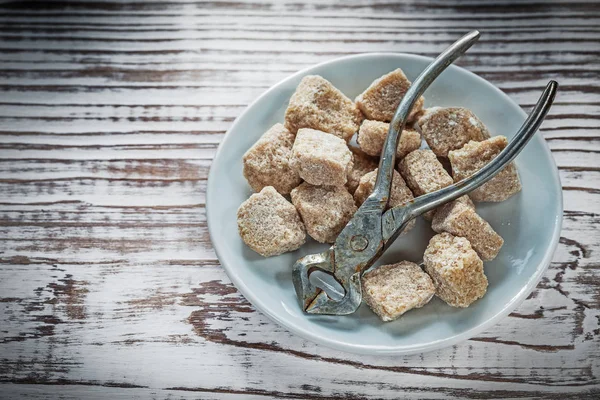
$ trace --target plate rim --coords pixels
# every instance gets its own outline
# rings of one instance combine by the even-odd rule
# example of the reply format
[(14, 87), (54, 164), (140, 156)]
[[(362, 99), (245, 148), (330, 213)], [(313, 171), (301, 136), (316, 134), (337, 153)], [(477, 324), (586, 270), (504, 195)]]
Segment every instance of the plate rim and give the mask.
[[(213, 167), (219, 159), (227, 142), (231, 139), (230, 133), (234, 130), (246, 114), (260, 101), (283, 84), (300, 76), (308, 75), (313, 69), (346, 60), (359, 58), (378, 57), (391, 57), (419, 59), (421, 61), (432, 62), (433, 58), (416, 54), (400, 52), (369, 52), (339, 57), (316, 64), (303, 69), (279, 81), (270, 87), (247, 106), (228, 129), (220, 143), (211, 164), (206, 187), (205, 209), (210, 240), (219, 262), (234, 285), (251, 304), (259, 311), (284, 328), (305, 339), (331, 348), (356, 354), (371, 355), (405, 355), (431, 351), (451, 346), (473, 337), (494, 325), (519, 306), (537, 285), (550, 264), (559, 242), (564, 214), (564, 210), (562, 184), (556, 162), (544, 138), (537, 131), (533, 139), (539, 141), (551, 164), (554, 179), (560, 189), (557, 201), (559, 210), (551, 239), (551, 243), (537, 267), (535, 273), (531, 275), (526, 284), (502, 309), (492, 316), (479, 324), (467, 330), (444, 339), (426, 343), (408, 346), (390, 346), (386, 345), (378, 346), (354, 344), (340, 341), (321, 336), (281, 318), (261, 302), (244, 283), (233, 267), (228, 265), (220, 250), (218, 242), (214, 240), (215, 235), (212, 228), (210, 208), (210, 190), (215, 180)], [(455, 69), (460, 73), (468, 74), (493, 90), (506, 99), (519, 110), (524, 120), (527, 115), (520, 106), (509, 96), (489, 81), (466, 69), (453, 64), (447, 69)]]

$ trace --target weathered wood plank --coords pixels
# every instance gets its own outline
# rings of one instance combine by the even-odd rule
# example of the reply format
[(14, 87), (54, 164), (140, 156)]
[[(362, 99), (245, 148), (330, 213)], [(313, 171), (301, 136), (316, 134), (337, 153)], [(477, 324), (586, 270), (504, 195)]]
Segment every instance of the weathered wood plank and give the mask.
[[(188, 368), (211, 368), (237, 365), (237, 355), (251, 356), (258, 363), (266, 363), (265, 352), (273, 368), (289, 371), (290, 379), (296, 379), (293, 371), (306, 371), (306, 381), (314, 382), (328, 395), (344, 395), (332, 389), (341, 384), (350, 388), (347, 393), (368, 394), (372, 387), (364, 384), (375, 377), (385, 387), (408, 373), (413, 382), (425, 381), (429, 387), (448, 395), (461, 388), (516, 391), (536, 390), (532, 395), (568, 390), (580, 391), (598, 385), (598, 365), (594, 361), (598, 351), (597, 319), (600, 311), (600, 298), (593, 304), (586, 301), (590, 294), (578, 292), (579, 276), (575, 271), (586, 266), (579, 264), (579, 260), (590, 259), (600, 244), (589, 242), (591, 236), (581, 229), (581, 221), (590, 217), (569, 216), (565, 231), (569, 232), (571, 223), (577, 230), (572, 237), (563, 239), (555, 262), (536, 291), (518, 310), (489, 332), (462, 345), (426, 354), (397, 358), (353, 356), (313, 345), (283, 330), (255, 311), (235, 290), (217, 265), (195, 265), (113, 261), (83, 266), (66, 261), (12, 257), (4, 270), (13, 283), (13, 289), (1, 303), (4, 307), (29, 309), (26, 320), (16, 321), (4, 337), (7, 354), (27, 354), (27, 342), (34, 339), (40, 347), (47, 339), (51, 343), (67, 340), (79, 349), (76, 358), (70, 353), (52, 351), (53, 366), (48, 365), (46, 381), (54, 381), (67, 368), (72, 379), (86, 381), (99, 371), (89, 371), (77, 360), (82, 356), (100, 360), (107, 351), (130, 360), (127, 367), (112, 364), (101, 381), (115, 382), (114, 377), (123, 375), (145, 387), (154, 372), (144, 370), (144, 377), (131, 373), (129, 367), (146, 361), (134, 356), (145, 349), (166, 360), (179, 360), (169, 379), (181, 388), (205, 390), (201, 385), (187, 381), (186, 374), (176, 372)], [(339, 380), (327, 383), (323, 362), (336, 364), (342, 370), (361, 369), (362, 381)], [(238, 349), (214, 365), (205, 359), (205, 352), (212, 352), (216, 344)], [(8, 359), (4, 364), (12, 374), (11, 381), (19, 382), (22, 375), (36, 364), (14, 371)], [(496, 361), (492, 372), (487, 365), (473, 366), (474, 356)], [(265, 378), (259, 368), (251, 368), (253, 387)], [(554, 332), (541, 345), (535, 332), (547, 330)], [(289, 386), (282, 392), (303, 396), (289, 380)], [(116, 292), (117, 281), (132, 282)], [(162, 352), (162, 343), (169, 343), (169, 356)], [(188, 328), (177, 323), (187, 318)], [(407, 393), (416, 390), (416, 386), (404, 388)], [(101, 294), (112, 288), (110, 298)], [(588, 220), (591, 230), (598, 221)], [(558, 358), (562, 362), (556, 366), (551, 362)], [(286, 372), (277, 376), (283, 382)], [(561, 389), (546, 385), (564, 385)], [(597, 274), (599, 269), (592, 267), (591, 271)], [(86, 336), (91, 328), (94, 336)]]
[(190, 391), (184, 390), (160, 389), (154, 389), (139, 387), (135, 385), (121, 384), (117, 382), (98, 383), (94, 382), (73, 382), (65, 380), (58, 383), (47, 384), (17, 383), (0, 383), (0, 393), (10, 394), (21, 399), (39, 399), (58, 398), (66, 400), (79, 400), (83, 398), (138, 399), (157, 398), (198, 399), (200, 395), (203, 400), (236, 400), (242, 395), (244, 399), (255, 400), (275, 399), (282, 398), (282, 393), (269, 392), (265, 390), (249, 391), (238, 391), (223, 389), (211, 389)]
[[(597, 398), (600, 394), (600, 237), (597, 229), (600, 212), (600, 90), (598, 83), (600, 44), (600, 10), (596, 1), (497, 2), (424, 0), (419, 2), (348, 2), (235, 0), (153, 2), (96, 0), (83, 2), (29, 2), (0, 4), (0, 365), (0, 397), (56, 398), (316, 398)], [(527, 111), (549, 78), (562, 82), (555, 107), (541, 130), (557, 163), (564, 189), (565, 215), (559, 248), (539, 285), (523, 304), (495, 327), (460, 345), (434, 352), (398, 358), (355, 356), (320, 347), (287, 332), (259, 313), (232, 287), (209, 243), (204, 206), (207, 174), (218, 144), (236, 116), (265, 89), (299, 69), (340, 56), (373, 51), (410, 52), (434, 56), (463, 31), (475, 28), (485, 31), (481, 41), (459, 64), (498, 85)]]

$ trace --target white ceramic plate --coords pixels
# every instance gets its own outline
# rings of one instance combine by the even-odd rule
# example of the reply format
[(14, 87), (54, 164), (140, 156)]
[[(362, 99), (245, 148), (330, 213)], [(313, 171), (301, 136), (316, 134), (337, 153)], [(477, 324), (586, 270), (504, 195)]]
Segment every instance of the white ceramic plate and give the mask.
[[(345, 57), (321, 64), (297, 73), (274, 86), (261, 96), (239, 116), (221, 143), (210, 172), (207, 191), (207, 217), (210, 234), (219, 259), (234, 284), (255, 307), (291, 331), (306, 338), (333, 348), (364, 354), (401, 354), (425, 351), (451, 345), (469, 338), (490, 327), (515, 308), (534, 288), (550, 261), (559, 239), (562, 215), (562, 195), (558, 172), (550, 152), (539, 133), (516, 159), (523, 186), (522, 192), (503, 203), (481, 203), (477, 205), (478, 211), (506, 241), (495, 261), (485, 263), (485, 272), (490, 282), (487, 294), (467, 309), (452, 308), (436, 298), (422, 308), (410, 311), (396, 321), (383, 323), (363, 304), (355, 314), (347, 316), (314, 316), (304, 314), (297, 301), (291, 278), (291, 272), (294, 261), (304, 255), (324, 250), (327, 246), (311, 241), (298, 251), (271, 258), (263, 258), (245, 246), (237, 233), (236, 208), (253, 193), (242, 175), (242, 156), (269, 127), (284, 120), (284, 113), (290, 97), (303, 75), (320, 74), (352, 99), (376, 78), (400, 66), (411, 81), (431, 62), (430, 58), (405, 54), (376, 53)], [(459, 67), (451, 66), (425, 92), (425, 106), (460, 106), (470, 108), (485, 123), (493, 135), (501, 134), (511, 138), (527, 116), (508, 96), (483, 79)], [(433, 234), (428, 224), (420, 217), (416, 228), (398, 239), (375, 265), (403, 260), (420, 261), (429, 239)]]

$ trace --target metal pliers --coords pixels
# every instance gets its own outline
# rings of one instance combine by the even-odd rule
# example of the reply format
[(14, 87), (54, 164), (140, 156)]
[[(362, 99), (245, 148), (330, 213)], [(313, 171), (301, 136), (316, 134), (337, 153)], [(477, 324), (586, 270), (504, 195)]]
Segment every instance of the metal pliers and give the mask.
[[(530, 114), (510, 143), (498, 156), (472, 176), (445, 188), (416, 198), (410, 202), (386, 211), (389, 199), (397, 145), (408, 115), (415, 102), (440, 73), (478, 40), (480, 32), (474, 31), (461, 38), (442, 53), (418, 76), (404, 96), (393, 117), (381, 156), (376, 182), (373, 192), (365, 201), (339, 235), (333, 245), (325, 252), (304, 256), (293, 265), (293, 281), (297, 295), (305, 312), (312, 314), (346, 315), (355, 312), (362, 302), (361, 274), (372, 265), (394, 241), (405, 228), (409, 221), (422, 214), (466, 194), (487, 182), (515, 158), (537, 131), (552, 104), (558, 85), (555, 81), (550, 81)], [(318, 270), (329, 274), (343, 287), (343, 296), (335, 300), (309, 280), (310, 274)]]

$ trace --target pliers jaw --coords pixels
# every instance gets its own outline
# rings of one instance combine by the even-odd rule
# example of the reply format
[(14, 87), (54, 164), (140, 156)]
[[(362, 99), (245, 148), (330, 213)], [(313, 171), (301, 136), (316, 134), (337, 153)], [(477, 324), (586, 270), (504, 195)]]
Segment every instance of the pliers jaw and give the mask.
[(333, 260), (333, 252), (331, 248), (326, 251), (321, 253), (307, 255), (297, 260), (294, 265), (292, 275), (293, 282), (298, 299), (302, 302), (302, 306), (303, 310), (307, 311), (315, 302), (319, 303), (323, 303), (322, 295), (328, 297), (324, 291), (313, 284), (309, 278), (312, 273), (319, 270), (332, 275), (334, 271)]
[[(357, 211), (352, 219), (339, 235), (334, 245), (325, 252), (306, 256), (298, 260), (293, 267), (293, 281), (298, 298), (304, 311), (310, 314), (326, 314), (343, 315), (350, 314), (357, 310), (362, 301), (361, 278), (362, 272), (371, 266), (378, 256), (383, 248), (383, 242), (381, 232), (381, 213), (378, 209), (378, 202), (372, 199), (366, 199), (366, 206)], [(326, 292), (313, 284), (310, 280), (310, 275), (318, 270), (328, 274), (342, 287), (344, 292), (342, 299), (335, 299), (328, 296)], [(373, 203), (373, 207), (369, 207), (369, 203)]]
[[(361, 303), (362, 295), (360, 280), (360, 272), (353, 273), (346, 282), (339, 282), (335, 276), (334, 254), (333, 247), (322, 253), (308, 255), (298, 260), (293, 267), (293, 281), (298, 298), (302, 300), (302, 307), (305, 312), (310, 314), (345, 315), (355, 312)], [(344, 296), (338, 300), (329, 297), (324, 290), (314, 285), (309, 279), (310, 275), (317, 270), (330, 274), (340, 285), (344, 291)]]

